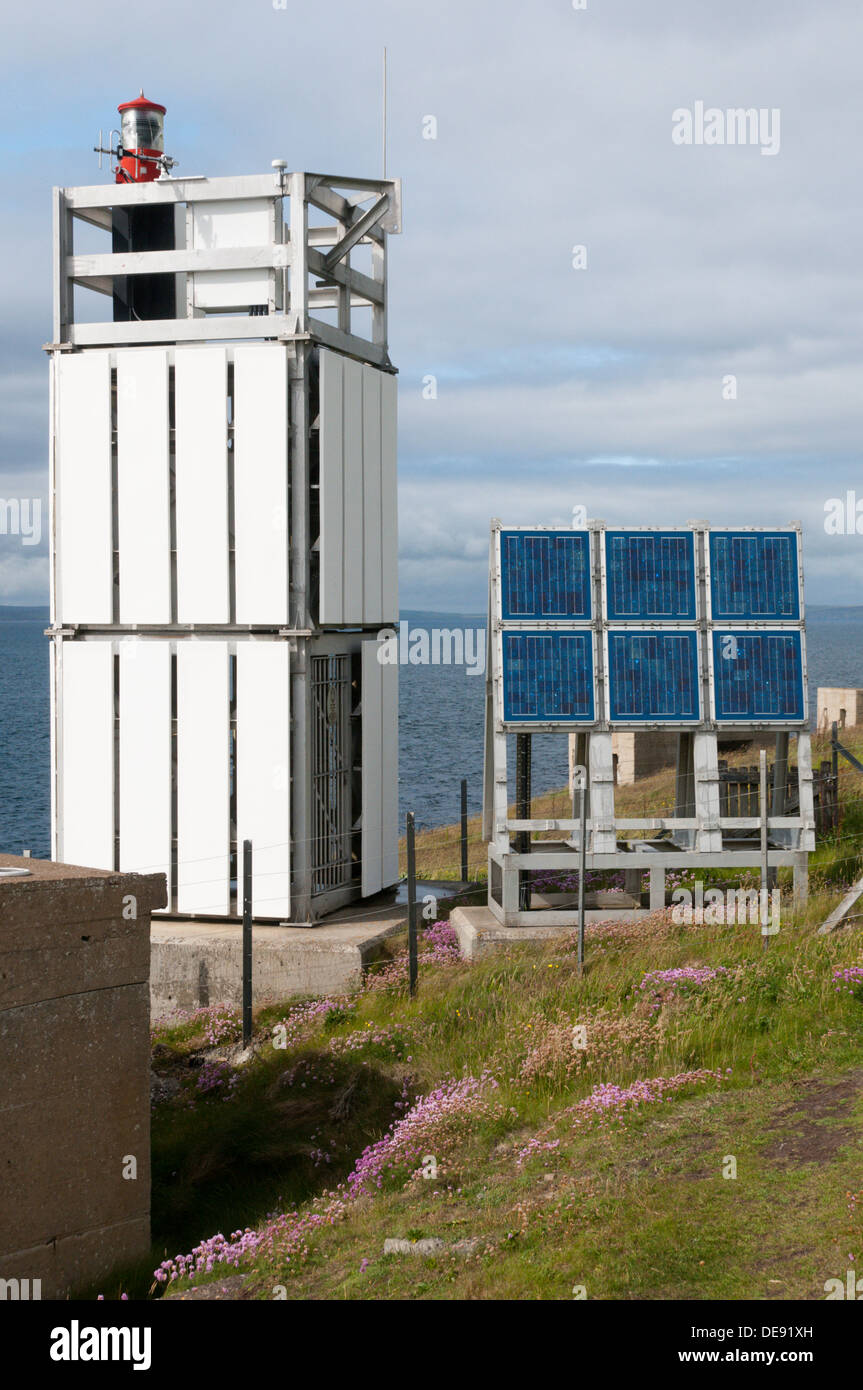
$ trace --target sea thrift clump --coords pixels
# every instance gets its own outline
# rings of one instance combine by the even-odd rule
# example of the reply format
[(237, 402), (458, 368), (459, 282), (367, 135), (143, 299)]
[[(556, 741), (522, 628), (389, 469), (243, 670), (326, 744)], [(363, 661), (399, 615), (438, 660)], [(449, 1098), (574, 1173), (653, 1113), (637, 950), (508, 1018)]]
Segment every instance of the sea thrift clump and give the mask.
[(551, 1022), (535, 1014), (524, 1027), (529, 1049), (519, 1069), (520, 1079), (531, 1082), (544, 1079), (559, 1084), (585, 1071), (598, 1070), (624, 1056), (636, 1063), (648, 1062), (662, 1038), (662, 1031), (649, 1020), (632, 1015), (617, 1016), (599, 1009), (593, 1013), (583, 1013), (575, 1020)]
[(717, 977), (731, 973), (728, 968), (720, 966), (712, 967), (685, 966), (671, 969), (646, 972), (636, 989), (642, 993), (649, 992), (652, 998), (651, 1013), (657, 1013), (663, 1004), (676, 997), (681, 987), (693, 986), (699, 988)]
[(238, 1041), (242, 1033), (241, 1010), (231, 1005), (219, 1003), (189, 1011), (178, 1009), (161, 1018), (151, 1031), (151, 1039), (156, 1042), (159, 1033), (166, 1029), (190, 1023), (203, 1025), (205, 1041), (212, 1046)]
[[(454, 929), (446, 922), (439, 921), (426, 926), (419, 939), (419, 953), (418, 962), (421, 967), (428, 965), (450, 966), (459, 963), (461, 959), (457, 936)], [(399, 952), (381, 968), (372, 970), (367, 974), (363, 987), (365, 991), (374, 992), (391, 988), (407, 988), (408, 978), (408, 950)]]
[(836, 992), (845, 992), (855, 996), (863, 987), (863, 965), (853, 965), (848, 967), (833, 969), (832, 978)]
[[(668, 1077), (656, 1077), (631, 1083), (627, 1086), (620, 1086), (613, 1083), (603, 1083), (595, 1087), (589, 1095), (563, 1111), (535, 1138), (543, 1139), (552, 1128), (569, 1118), (571, 1128), (578, 1128), (586, 1124), (603, 1124), (616, 1117), (638, 1109), (642, 1106), (668, 1100), (684, 1087), (695, 1084), (704, 1084), (711, 1080), (723, 1080), (723, 1073), (718, 1070), (697, 1069)], [(517, 1164), (521, 1166), (533, 1150), (533, 1140), (518, 1153)]]
[(423, 955), (423, 961), (439, 964), (446, 964), (460, 960), (461, 956), (457, 934), (454, 928), (446, 921), (438, 921), (425, 928), (422, 937), (422, 943), (430, 948)]
[(207, 1093), (224, 1088), (223, 1098), (227, 1099), (232, 1094), (238, 1083), (239, 1079), (238, 1073), (233, 1070), (228, 1063), (220, 1060), (208, 1060), (203, 1065), (198, 1074), (196, 1082), (196, 1088), (198, 1092)]
[(467, 1077), (446, 1083), (419, 1099), (382, 1139), (365, 1149), (347, 1180), (349, 1190), (355, 1194), (381, 1188), (385, 1177), (405, 1170), (410, 1177), (421, 1170), (424, 1157), (432, 1153), (438, 1163), (452, 1148), (454, 1143), (476, 1118), (493, 1110), (489, 1095), (499, 1085), (490, 1073), (485, 1072), (479, 1077)]
[(388, 1059), (399, 1060), (410, 1060), (405, 1054), (407, 1044), (404, 1029), (397, 1030), (368, 1022), (365, 1027), (345, 1035), (333, 1037), (327, 1042), (327, 1051), (333, 1056), (343, 1057), (361, 1052), (368, 1048)]
[[(335, 1022), (341, 1017), (350, 1017), (356, 1006), (349, 996), (317, 999), (296, 1005), (289, 1010), (286, 1016), (273, 1026), (273, 1031), (279, 1029), (279, 1043), (284, 1038), (285, 1044), (289, 1047), (310, 1036), (322, 1025), (328, 1021)], [(281, 1029), (285, 1030), (282, 1036)]]
[(433, 1152), (438, 1162), (474, 1118), (493, 1109), (489, 1094), (498, 1084), (485, 1073), (479, 1078), (467, 1077), (443, 1085), (415, 1102), (382, 1140), (366, 1149), (346, 1182), (333, 1191), (323, 1193), (304, 1214), (295, 1211), (271, 1216), (261, 1229), (236, 1230), (227, 1238), (221, 1232), (200, 1243), (189, 1253), (166, 1259), (153, 1273), (160, 1284), (212, 1271), (217, 1264), (238, 1267), (242, 1260), (265, 1252), (285, 1263), (302, 1260), (309, 1252), (309, 1238), (319, 1227), (336, 1224), (346, 1217), (353, 1201), (382, 1185), (384, 1175), (399, 1168), (417, 1169), (426, 1155)]

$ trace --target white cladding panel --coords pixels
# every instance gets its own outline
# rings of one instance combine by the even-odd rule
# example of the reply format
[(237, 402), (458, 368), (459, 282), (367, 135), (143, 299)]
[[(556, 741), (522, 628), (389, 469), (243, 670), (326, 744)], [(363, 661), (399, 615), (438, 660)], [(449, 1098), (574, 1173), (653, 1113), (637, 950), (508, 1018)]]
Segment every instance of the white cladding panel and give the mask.
[(178, 911), (227, 915), (229, 904), (230, 805), (229, 800), (229, 671), (228, 644), (223, 641), (197, 641), (188, 639), (177, 643), (177, 787)]
[(58, 659), (60, 686), (60, 743), (58, 773), (59, 834), (55, 852), (62, 862), (110, 870), (114, 863), (114, 775), (113, 771), (114, 713), (113, 647), (110, 641), (64, 642)]
[(107, 351), (93, 351), (60, 355), (57, 365), (55, 414), (56, 562), (56, 619), (62, 623), (111, 623), (113, 603), (111, 397), (110, 357)]
[[(188, 205), (191, 227), (190, 246), (195, 249), (215, 249), (249, 247), (269, 248), (274, 239), (274, 207), (271, 199), (215, 201)], [(188, 276), (192, 289), (194, 308), (216, 311), (269, 304), (274, 277), (271, 269), (263, 269), (197, 272)]]
[(382, 665), (378, 659), (379, 644), (375, 640), (362, 643), (362, 894), (367, 897), (398, 881), (398, 774), (397, 715), (398, 665), (392, 664)]
[(170, 545), (168, 355), (164, 349), (117, 351), (117, 482), (120, 622), (125, 623), (169, 623), (171, 618), (171, 566)]
[(381, 525), (382, 548), (381, 571), (381, 605), (383, 621), (395, 620), (398, 615), (398, 540), (397, 453), (397, 377), (388, 373), (380, 373), (381, 399)]
[(177, 590), (178, 622), (183, 623), (225, 623), (229, 621), (227, 438), (227, 366), (224, 348), (177, 348), (175, 357)]
[(289, 623), (288, 580), (287, 482), (288, 478), (288, 368), (286, 348), (280, 345), (251, 345), (234, 348), (234, 497), (236, 616), (238, 623)]
[(119, 686), (119, 801), (120, 867), (122, 871), (166, 873), (170, 902), (171, 882), (171, 645), (167, 641), (127, 638), (118, 643), (120, 661)]
[(242, 872), (242, 841), (249, 838), (253, 843), (253, 915), (287, 917), (290, 912), (290, 714), (290, 656), (287, 642), (246, 641), (237, 643), (237, 834)]
[(321, 580), (320, 621), (325, 624), (392, 622), (397, 616), (396, 557), (396, 391), (394, 377), (377, 369), (330, 352), (321, 351), (321, 402), (320, 477), (321, 532), (320, 553)]

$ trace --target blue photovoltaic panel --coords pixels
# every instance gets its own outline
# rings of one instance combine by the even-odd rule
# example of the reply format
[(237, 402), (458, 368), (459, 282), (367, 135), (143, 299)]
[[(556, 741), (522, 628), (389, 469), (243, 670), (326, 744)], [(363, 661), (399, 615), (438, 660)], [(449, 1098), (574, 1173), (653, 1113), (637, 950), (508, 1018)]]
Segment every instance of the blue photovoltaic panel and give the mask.
[(556, 531), (535, 532), (510, 530), (501, 532), (502, 618), (523, 620), (536, 619), (591, 620), (590, 570), (590, 532)]
[(650, 632), (610, 631), (608, 637), (610, 722), (667, 721), (673, 723), (692, 723), (700, 720), (699, 676), (697, 637), (695, 631), (675, 632)]
[(607, 618), (612, 621), (694, 620), (696, 616), (696, 595), (693, 532), (629, 531), (607, 531), (605, 541)]
[(796, 532), (717, 532), (709, 533), (712, 619), (719, 621), (794, 621), (800, 618), (799, 574)]
[(504, 722), (531, 722), (592, 723), (594, 716), (592, 633), (588, 631), (555, 630), (546, 632), (506, 631), (502, 635), (503, 659)]
[(713, 653), (715, 704), (716, 721), (798, 722), (805, 718), (801, 634), (797, 631), (731, 631), (715, 629), (713, 635)]

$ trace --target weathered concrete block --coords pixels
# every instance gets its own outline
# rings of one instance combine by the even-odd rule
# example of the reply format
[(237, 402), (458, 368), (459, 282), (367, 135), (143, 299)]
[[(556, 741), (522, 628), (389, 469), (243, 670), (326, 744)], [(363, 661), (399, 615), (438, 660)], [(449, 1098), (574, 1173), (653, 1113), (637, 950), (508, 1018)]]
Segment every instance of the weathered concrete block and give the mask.
[[(388, 921), (359, 921), (305, 928), (256, 926), (253, 933), (253, 1001), (256, 1006), (300, 995), (342, 994), (359, 988), (365, 967), (378, 955), (386, 938), (404, 928), (400, 912)], [(214, 1004), (240, 1003), (242, 983), (242, 938), (239, 926), (202, 923), (162, 923), (155, 919), (151, 929), (151, 1013), (154, 1020), (178, 1010), (187, 1011)]]
[(855, 688), (829, 688), (819, 687), (817, 693), (817, 725), (819, 732), (829, 732), (833, 721), (841, 727), (855, 726), (863, 723), (863, 689)]
[(116, 874), (0, 855), (0, 867), (27, 868), (27, 877), (0, 880), (0, 1169), (4, 1176), (4, 1198), (0, 1211), (0, 1278), (41, 1280), (43, 1298), (62, 1297), (79, 1285), (106, 1275), (112, 1267), (145, 1254), (149, 1247), (150, 1164), (149, 931), (151, 910), (165, 904), (165, 877)]

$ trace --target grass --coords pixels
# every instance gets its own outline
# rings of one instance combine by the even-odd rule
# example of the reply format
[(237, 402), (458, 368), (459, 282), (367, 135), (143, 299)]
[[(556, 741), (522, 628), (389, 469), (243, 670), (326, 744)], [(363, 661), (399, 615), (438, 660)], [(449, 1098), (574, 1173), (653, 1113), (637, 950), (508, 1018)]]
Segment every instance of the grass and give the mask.
[[(481, 1106), (420, 1134), (422, 1157), (435, 1157), (437, 1177), (410, 1177), (420, 1160), (385, 1171), (381, 1185), (308, 1234), (300, 1250), (268, 1249), (193, 1279), (199, 1290), (209, 1282), (233, 1297), (310, 1299), (563, 1299), (582, 1286), (591, 1299), (813, 1298), (863, 1254), (863, 1230), (851, 1196), (861, 1188), (863, 996), (835, 990), (833, 971), (863, 959), (858, 937), (850, 931), (818, 938), (812, 920), (787, 923), (764, 951), (756, 926), (684, 927), (663, 912), (637, 924), (594, 927), (588, 934), (588, 968), (581, 974), (568, 944), (518, 950), (473, 964), (424, 960), (417, 999), (407, 997), (399, 941), (385, 975), (323, 1016), (272, 1008), (257, 1018), (257, 1055), (207, 1092), (197, 1088), (205, 1060), (228, 1055), (229, 1042), (208, 1043), (209, 1015), (160, 1032), (153, 1063), (168, 1093), (154, 1111), (154, 1249), (148, 1269), (127, 1270), (99, 1292), (146, 1296), (156, 1263), (216, 1232), (263, 1226), (275, 1210), (309, 1214), (347, 1175), (364, 1147), (379, 1140), (412, 1102), (453, 1078), (490, 1076)], [(699, 1070), (721, 1073), (683, 1086), (666, 1100), (574, 1125), (572, 1108), (605, 1082), (624, 1088), (643, 1078), (673, 1077)], [(387, 1237), (479, 1241), (473, 1252), (422, 1257), (383, 1255)], [(706, 984), (640, 991), (645, 973), (695, 965), (725, 968)], [(274, 1047), (274, 1024), (300, 1013), (284, 1048)], [(582, 1021), (589, 1047), (576, 1053), (569, 1034)], [(520, 1159), (532, 1139), (549, 1146)], [(834, 901), (826, 896), (809, 915), (814, 919)], [(170, 1286), (169, 1296), (182, 1296), (185, 1280)]]
[[(407, 997), (404, 941), (395, 937), (361, 990), (348, 998), (273, 1007), (256, 1015), (253, 1055), (243, 1063), (237, 1056), (238, 1018), (229, 1011), (207, 1010), (156, 1032), (153, 1063), (160, 1087), (153, 1115), (153, 1249), (148, 1260), (102, 1283), (104, 1295), (323, 1299), (813, 1299), (863, 1257), (863, 1189), (858, 1158), (863, 1132), (863, 988), (837, 989), (834, 972), (863, 961), (860, 939), (853, 927), (823, 938), (816, 931), (846, 883), (859, 874), (863, 829), (858, 774), (842, 772), (843, 825), (813, 856), (811, 897), (805, 912), (792, 916), (786, 901), (781, 931), (764, 950), (757, 925), (678, 925), (667, 910), (631, 924), (600, 924), (588, 929), (586, 969), (580, 973), (569, 942), (519, 948), (469, 965), (454, 958), (439, 926), (423, 942), (418, 997)], [(270, 1235), (238, 1259), (163, 1286), (153, 1283), (155, 1266), (221, 1231), (227, 1236), (246, 1227)], [(666, 1098), (587, 1112), (613, 1086), (625, 1093), (658, 1077), (671, 1084)], [(384, 1242), (390, 1238), (444, 1240), (436, 1255), (384, 1255)], [(655, 810), (669, 793), (671, 774), (661, 774), (629, 792)], [(358, 1194), (346, 1183), (373, 1161), (360, 1155), (383, 1140), (386, 1160)], [(641, 987), (648, 972), (694, 969), (717, 972)], [(573, 1047), (575, 1026), (585, 1027), (587, 1047)], [(436, 831), (438, 849), (456, 837)]]

